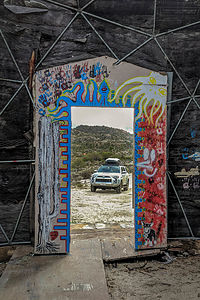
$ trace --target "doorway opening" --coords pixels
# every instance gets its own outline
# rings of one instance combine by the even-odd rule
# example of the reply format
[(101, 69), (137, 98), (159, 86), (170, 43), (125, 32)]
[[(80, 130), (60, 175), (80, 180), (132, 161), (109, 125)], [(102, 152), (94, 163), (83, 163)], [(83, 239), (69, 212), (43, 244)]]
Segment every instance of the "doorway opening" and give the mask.
[(133, 163), (134, 135), (134, 109), (126, 108), (81, 107), (72, 107), (71, 112), (71, 122), (72, 126), (71, 135), (71, 229), (94, 229), (125, 228), (134, 228), (133, 196), (133, 171), (134, 167)]

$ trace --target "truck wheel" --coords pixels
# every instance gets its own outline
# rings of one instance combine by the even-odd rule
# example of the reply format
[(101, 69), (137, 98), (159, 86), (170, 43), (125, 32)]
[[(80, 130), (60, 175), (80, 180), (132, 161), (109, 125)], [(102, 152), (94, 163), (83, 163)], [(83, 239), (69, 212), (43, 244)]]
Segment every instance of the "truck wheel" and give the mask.
[(116, 188), (116, 191), (119, 195), (121, 192), (121, 184)]
[(128, 191), (129, 187), (129, 178), (127, 182), (127, 183), (124, 187), (124, 191)]
[(92, 186), (91, 187), (91, 192), (96, 192), (96, 187)]

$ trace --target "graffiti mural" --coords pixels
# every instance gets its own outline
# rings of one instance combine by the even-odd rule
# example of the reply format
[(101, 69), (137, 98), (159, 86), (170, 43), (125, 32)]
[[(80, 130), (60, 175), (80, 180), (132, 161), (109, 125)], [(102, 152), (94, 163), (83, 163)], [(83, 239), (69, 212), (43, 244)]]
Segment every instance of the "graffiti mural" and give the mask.
[[(39, 128), (39, 133), (38, 154), (40, 158), (38, 162), (38, 174), (40, 179), (38, 186), (38, 191), (37, 196), (39, 207), (39, 213), (38, 236), (37, 253), (52, 253), (59, 249), (59, 245), (54, 242), (56, 235), (56, 231), (51, 231), (51, 225), (52, 221), (56, 218), (59, 213), (59, 205), (60, 207), (58, 184), (59, 186), (59, 169), (58, 160), (53, 158), (55, 156), (59, 156), (59, 132), (58, 128), (55, 123), (52, 123), (50, 119), (46, 117), (42, 117), (38, 122)], [(49, 155), (48, 151), (43, 150), (49, 148), (52, 155)], [(51, 197), (55, 200), (53, 202), (49, 201), (49, 197)], [(44, 169), (46, 172), (45, 176), (43, 176)]]
[[(155, 123), (156, 127), (165, 110), (166, 106), (166, 97), (167, 91), (166, 87), (160, 87), (158, 83), (162, 83), (163, 75), (155, 72), (151, 72), (149, 76), (132, 78), (126, 81), (118, 87), (116, 91), (114, 96), (111, 101), (117, 101), (117, 96), (119, 95), (120, 91), (127, 87), (129, 89), (125, 91), (122, 97), (122, 101), (124, 106), (125, 106), (127, 99), (130, 94), (134, 92), (131, 101), (131, 106), (134, 107), (135, 103), (139, 102), (139, 111), (137, 117), (136, 115), (136, 120), (142, 117), (143, 113), (146, 118), (153, 122), (153, 116), (159, 112)], [(151, 109), (147, 111), (148, 106), (149, 108), (150, 103), (154, 103), (151, 105)]]
[[(135, 140), (137, 140), (137, 153), (135, 153), (135, 173), (137, 177), (137, 184), (135, 192), (135, 208), (137, 212), (135, 215), (135, 228), (137, 236), (135, 242), (137, 248), (143, 248), (147, 245), (155, 247), (159, 245), (164, 247), (166, 243), (167, 230), (166, 225), (167, 214), (166, 205), (166, 155), (165, 151), (166, 147), (166, 137), (165, 133), (166, 127), (166, 109), (161, 120), (160, 120), (159, 127), (154, 126), (159, 116), (159, 111), (153, 117), (153, 123), (146, 119), (144, 113), (142, 119), (136, 121), (135, 132)], [(149, 241), (148, 243), (147, 231), (154, 232), (154, 241)], [(151, 111), (153, 107), (149, 106), (149, 111)], [(138, 106), (140, 104), (136, 104), (136, 111)], [(147, 226), (146, 224), (151, 224), (151, 227)]]
[[(198, 165), (196, 168), (191, 168), (186, 170), (185, 168), (182, 168), (181, 171), (175, 172), (174, 175), (179, 179), (181, 179), (183, 188), (185, 190), (195, 190), (200, 188), (199, 179), (200, 172), (199, 167)], [(184, 159), (186, 159), (185, 157)]]
[(35, 253), (64, 253), (69, 252), (70, 236), (70, 200), (71, 134), (71, 106), (134, 108), (135, 118), (134, 163), (135, 176), (134, 185), (135, 219), (135, 249), (144, 249), (166, 246), (167, 231), (166, 202), (166, 112), (167, 78), (166, 74), (162, 74), (126, 63), (115, 66), (114, 59), (107, 57), (101, 57), (77, 63), (73, 63), (36, 72), (35, 78), (34, 95), (37, 111), (35, 119), (36, 123), (36, 170), (37, 174), (36, 181), (36, 208)]
[(185, 160), (189, 160), (200, 161), (200, 152), (198, 151), (194, 151), (196, 150), (192, 151), (187, 148), (185, 148), (183, 149), (182, 158)]

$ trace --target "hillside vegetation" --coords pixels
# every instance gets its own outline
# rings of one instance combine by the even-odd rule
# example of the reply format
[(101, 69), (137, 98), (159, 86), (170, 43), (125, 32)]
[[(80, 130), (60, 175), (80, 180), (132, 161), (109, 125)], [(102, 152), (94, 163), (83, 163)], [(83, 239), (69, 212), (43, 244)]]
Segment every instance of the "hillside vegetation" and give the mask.
[(112, 157), (119, 158), (123, 164), (127, 166), (130, 173), (132, 168), (131, 166), (133, 159), (133, 135), (124, 130), (119, 129), (105, 126), (96, 126), (80, 125), (72, 130), (72, 141), (71, 145), (72, 157), (72, 170), (71, 175), (73, 184), (80, 184), (80, 181), (84, 179), (89, 179), (91, 175), (108, 157)]

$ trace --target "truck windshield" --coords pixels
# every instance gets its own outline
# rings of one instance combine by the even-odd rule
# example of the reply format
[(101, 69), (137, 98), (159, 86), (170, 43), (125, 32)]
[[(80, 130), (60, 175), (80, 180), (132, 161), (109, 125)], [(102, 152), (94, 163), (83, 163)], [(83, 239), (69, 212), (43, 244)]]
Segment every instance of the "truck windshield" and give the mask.
[(101, 166), (98, 170), (98, 172), (102, 172), (115, 173), (120, 173), (120, 167), (118, 166)]

